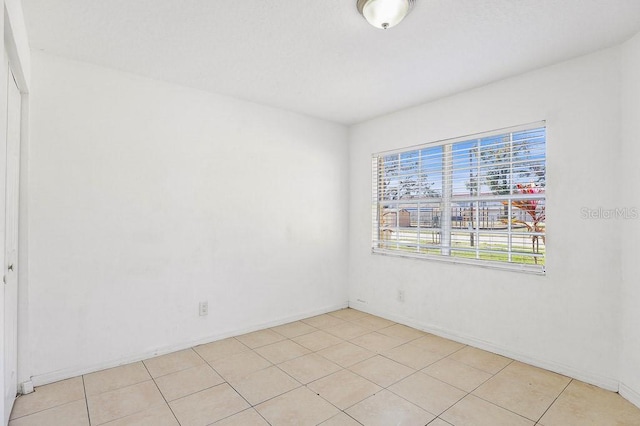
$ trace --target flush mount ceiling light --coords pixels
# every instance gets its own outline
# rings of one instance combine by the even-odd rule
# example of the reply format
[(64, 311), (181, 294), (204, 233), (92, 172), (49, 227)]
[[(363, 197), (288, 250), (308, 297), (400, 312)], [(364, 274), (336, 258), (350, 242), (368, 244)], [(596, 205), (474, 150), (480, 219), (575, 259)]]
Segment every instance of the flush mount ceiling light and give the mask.
[(370, 24), (377, 28), (384, 29), (390, 28), (401, 22), (413, 7), (415, 0), (357, 0), (357, 9), (365, 18)]

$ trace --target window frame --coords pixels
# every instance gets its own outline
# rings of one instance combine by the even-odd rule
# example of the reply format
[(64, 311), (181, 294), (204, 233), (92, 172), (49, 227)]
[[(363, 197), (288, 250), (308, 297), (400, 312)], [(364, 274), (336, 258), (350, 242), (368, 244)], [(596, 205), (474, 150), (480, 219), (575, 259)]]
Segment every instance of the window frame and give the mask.
[[(371, 251), (375, 254), (414, 259), (433, 260), (448, 263), (473, 265), (486, 268), (507, 270), (542, 275), (546, 274), (546, 209), (547, 189), (546, 185), (547, 141), (547, 128), (546, 121), (537, 122), (432, 142), (398, 149), (372, 153), (372, 230)], [(441, 174), (441, 193), (433, 198), (433, 203), (443, 205), (439, 212), (453, 212), (453, 206), (469, 203), (472, 216), (470, 220), (474, 227), (468, 229), (477, 236), (477, 246), (480, 246), (479, 234), (490, 235), (506, 235), (508, 249), (500, 253), (507, 254), (507, 261), (490, 260), (479, 258), (479, 252), (490, 253), (493, 249), (463, 249), (453, 246), (451, 239), (454, 233), (462, 234), (467, 228), (454, 229), (450, 224), (451, 214), (440, 213), (442, 222), (449, 220), (449, 224), (437, 223), (439, 238), (445, 238), (446, 242), (438, 241), (439, 253), (419, 252), (421, 248), (429, 252), (430, 245), (421, 243), (420, 224), (420, 212), (423, 206), (430, 204), (428, 196), (417, 197), (415, 202), (411, 198), (403, 201), (398, 187), (395, 199), (381, 198), (381, 180), (387, 177), (379, 174), (381, 161), (392, 156), (398, 155), (396, 162), (397, 170), (401, 170), (403, 160), (402, 155), (410, 155), (417, 152), (418, 161), (422, 161), (422, 151), (442, 146), (441, 168), (436, 172)], [(454, 177), (451, 149), (457, 144), (477, 141), (476, 148), (481, 150), (480, 142), (488, 138), (508, 135), (511, 141), (508, 163), (511, 167), (508, 175), (509, 193), (489, 195), (480, 192), (480, 173), (476, 177), (476, 195), (463, 196), (457, 195), (453, 197), (452, 183), (443, 183), (448, 179), (453, 181)], [(532, 237), (532, 252), (528, 254), (516, 251), (512, 245), (514, 224), (511, 220), (505, 220), (508, 231), (482, 230), (479, 219), (481, 203), (502, 203), (508, 211), (507, 218), (513, 218), (512, 212), (522, 212), (513, 202), (534, 200), (537, 209), (538, 203), (542, 201), (542, 231), (537, 225), (517, 237), (523, 238)], [(516, 192), (516, 173), (513, 168), (513, 133), (543, 130), (542, 154), (542, 159), (538, 158), (532, 163), (541, 162), (543, 169), (542, 175), (544, 184), (538, 192), (525, 194)], [(397, 236), (395, 249), (388, 248), (391, 244), (381, 237), (383, 232), (395, 229), (396, 235), (400, 234), (401, 228), (400, 222), (403, 211), (408, 213), (408, 209), (400, 209), (403, 204), (417, 204), (418, 218), (416, 251), (406, 251), (412, 245), (409, 239), (402, 240)], [(396, 209), (389, 209), (384, 215), (395, 212), (396, 227), (384, 227), (385, 219), (380, 217), (383, 206), (395, 205)], [(513, 257), (522, 257), (543, 258), (542, 264), (526, 264), (512, 261)], [(468, 251), (476, 253), (476, 259), (451, 255), (451, 251)], [(533, 246), (541, 240), (545, 251), (541, 255)]]

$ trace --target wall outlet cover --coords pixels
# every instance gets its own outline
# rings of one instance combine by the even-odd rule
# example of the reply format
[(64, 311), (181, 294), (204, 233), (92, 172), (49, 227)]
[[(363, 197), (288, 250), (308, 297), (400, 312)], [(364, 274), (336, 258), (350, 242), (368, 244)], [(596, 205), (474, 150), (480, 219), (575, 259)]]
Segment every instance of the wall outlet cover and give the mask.
[(208, 315), (208, 302), (206, 301), (199, 303), (199, 314), (200, 316), (204, 316)]

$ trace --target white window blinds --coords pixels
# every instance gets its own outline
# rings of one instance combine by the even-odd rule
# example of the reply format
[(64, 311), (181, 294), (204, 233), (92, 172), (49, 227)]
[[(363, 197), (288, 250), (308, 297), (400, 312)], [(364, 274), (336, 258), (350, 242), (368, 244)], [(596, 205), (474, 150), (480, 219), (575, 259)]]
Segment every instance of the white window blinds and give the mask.
[(405, 150), (374, 154), (372, 159), (373, 183), (372, 201), (373, 233), (372, 247), (374, 252), (404, 256), (431, 258), (544, 273), (545, 255), (546, 133), (544, 122), (528, 125), (424, 145)]

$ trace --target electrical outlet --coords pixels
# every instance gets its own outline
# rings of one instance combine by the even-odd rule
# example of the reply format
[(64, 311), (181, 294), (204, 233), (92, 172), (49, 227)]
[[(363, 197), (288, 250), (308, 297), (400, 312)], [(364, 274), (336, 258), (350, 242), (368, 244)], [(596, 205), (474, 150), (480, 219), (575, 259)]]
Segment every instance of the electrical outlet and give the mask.
[(398, 289), (397, 292), (397, 298), (398, 302), (404, 303), (405, 299), (405, 294), (404, 290)]
[(199, 303), (199, 315), (202, 316), (207, 316), (208, 314), (208, 302), (206, 301), (204, 301)]

